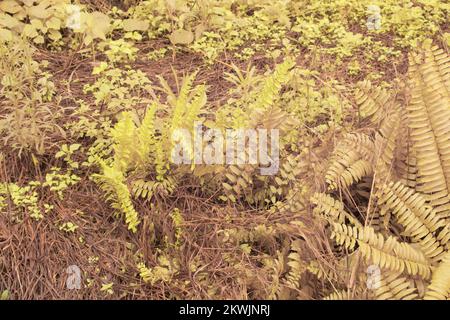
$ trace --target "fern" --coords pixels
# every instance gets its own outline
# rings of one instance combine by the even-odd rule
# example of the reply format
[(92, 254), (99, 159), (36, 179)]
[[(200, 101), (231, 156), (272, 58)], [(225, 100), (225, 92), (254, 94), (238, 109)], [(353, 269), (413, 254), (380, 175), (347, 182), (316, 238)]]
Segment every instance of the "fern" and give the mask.
[(114, 141), (113, 150), (114, 148), (114, 165), (119, 171), (125, 172), (131, 167), (135, 165), (139, 161), (138, 154), (138, 149), (134, 146), (136, 146), (136, 126), (133, 120), (130, 112), (123, 112), (120, 119), (111, 131), (112, 140)]
[(343, 289), (345, 290), (337, 290), (330, 294), (324, 297), (323, 300), (354, 300), (354, 296), (347, 290)]
[(326, 280), (332, 283), (342, 282), (342, 274), (338, 274), (343, 270), (336, 270), (329, 268), (325, 268), (321, 265), (320, 265), (318, 261), (314, 260), (307, 265), (307, 270), (314, 275), (320, 280)]
[(132, 195), (136, 198), (142, 198), (146, 199), (151, 200), (155, 194), (164, 195), (170, 195), (174, 191), (176, 187), (176, 183), (174, 180), (174, 178), (169, 176), (161, 181), (148, 181), (141, 179), (136, 180), (132, 182), (131, 191)]
[(394, 237), (390, 236), (386, 239), (380, 234), (376, 234), (372, 227), (350, 227), (344, 224), (334, 223), (332, 237), (336, 240), (337, 244), (342, 245), (346, 248), (352, 250), (359, 246), (359, 250), (367, 263), (372, 263), (380, 266), (380, 268), (386, 268), (393, 271), (402, 272), (406, 272), (412, 275), (419, 275), (425, 278), (429, 278), (431, 273), (431, 267), (424, 254), (407, 243), (397, 241)]
[(445, 250), (445, 243), (441, 243), (437, 238), (437, 230), (445, 225), (445, 221), (439, 217), (431, 207), (427, 206), (424, 198), (413, 190), (405, 186), (400, 182), (392, 183), (385, 185), (382, 189), (382, 195), (377, 202), (384, 207), (382, 211), (392, 210), (399, 223), (405, 227), (404, 234), (410, 237), (421, 245), (422, 250), (429, 259), (438, 259), (440, 254)]
[(374, 142), (371, 137), (367, 134), (357, 132), (359, 133), (350, 133), (344, 136), (341, 143), (349, 147), (350, 148), (356, 150), (360, 154), (363, 159), (373, 164), (374, 158), (374, 154), (375, 146)]
[(149, 161), (151, 156), (155, 151), (156, 145), (159, 141), (156, 140), (155, 133), (155, 113), (158, 105), (154, 102), (146, 112), (141, 124), (137, 130), (136, 134), (139, 147), (138, 149), (140, 161), (140, 165), (145, 167)]
[(410, 56), (409, 84), (411, 92), (411, 100), (406, 108), (408, 113), (408, 125), (411, 131), (411, 139), (417, 161), (417, 191), (424, 193), (430, 202), (443, 217), (450, 216), (450, 128), (448, 124), (450, 117), (450, 99), (442, 93), (448, 89), (448, 81), (442, 73), (447, 73), (450, 66), (448, 59), (430, 59), (435, 50), (425, 47), (423, 51), (425, 58), (418, 54)]
[(329, 195), (321, 193), (315, 193), (311, 198), (311, 203), (315, 205), (314, 212), (322, 213), (333, 223), (345, 223), (347, 219), (351, 223), (355, 225), (361, 226), (361, 223), (356, 219), (349, 213), (344, 210), (344, 204), (340, 201), (335, 199)]
[(189, 153), (182, 156), (189, 158), (193, 164), (194, 153), (191, 147), (191, 137), (183, 134), (178, 134), (176, 131), (180, 129), (187, 129), (191, 135), (193, 134), (194, 126), (196, 121), (199, 121), (199, 115), (206, 102), (206, 90), (205, 86), (201, 85), (192, 88), (192, 84), (196, 74), (195, 72), (184, 79), (178, 97), (174, 97), (171, 103), (173, 107), (171, 115), (170, 127), (167, 136), (170, 140), (166, 142), (168, 146), (172, 147), (179, 144), (184, 146), (183, 150)]
[(400, 273), (396, 272), (382, 271), (380, 277), (381, 275), (380, 283), (378, 283), (374, 293), (377, 300), (414, 300), (418, 298), (417, 290), (406, 277), (402, 277)]
[(172, 135), (173, 130), (181, 128), (192, 128), (202, 107), (206, 102), (206, 92), (204, 86), (196, 86), (193, 90), (192, 85), (197, 73), (193, 73), (184, 79), (179, 93), (177, 97), (173, 97), (173, 101), (171, 101), (173, 108), (171, 115), (171, 122), (170, 126)]
[(100, 160), (100, 162), (102, 173), (93, 175), (93, 178), (99, 181), (102, 188), (105, 192), (107, 196), (107, 200), (112, 203), (112, 207), (125, 216), (125, 221), (129, 229), (133, 232), (137, 232), (137, 227), (140, 223), (138, 215), (133, 206), (130, 193), (126, 184), (125, 183), (125, 178), (121, 170), (116, 167), (110, 167)]
[(292, 288), (299, 289), (301, 277), (306, 270), (306, 267), (304, 263), (301, 258), (301, 254), (300, 241), (296, 241), (292, 242), (291, 247), (291, 251), (288, 256), (288, 261), (287, 265), (288, 265), (290, 269), (285, 278), (285, 281), (288, 286)]
[(386, 91), (386, 90), (375, 87), (368, 81), (359, 82), (354, 95), (358, 106), (361, 117), (370, 119), (371, 122), (375, 124), (379, 123), (384, 117), (383, 111), (389, 108), (389, 104), (391, 100), (391, 94)]
[(376, 161), (374, 164), (375, 178), (376, 180), (375, 185), (381, 185), (391, 179), (391, 173), (394, 166), (396, 145), (398, 133), (400, 129), (400, 111), (395, 107), (383, 120), (378, 131), (375, 136), (375, 140), (374, 144), (375, 150), (375, 157)]
[(266, 110), (271, 106), (272, 106), (275, 99), (278, 95), (282, 87), (289, 79), (289, 71), (294, 67), (295, 63), (290, 59), (286, 59), (283, 63), (277, 65), (273, 74), (268, 77), (264, 78), (264, 83), (259, 95), (251, 108), (251, 111), (256, 110)]
[(450, 251), (447, 251), (441, 262), (437, 268), (433, 272), (432, 279), (424, 298), (426, 300), (448, 300), (450, 297)]
[(352, 184), (361, 180), (363, 177), (371, 175), (373, 170), (372, 164), (368, 161), (363, 159), (357, 151), (344, 145), (341, 145), (335, 150), (327, 172), (325, 178), (330, 190), (335, 190), (339, 188), (347, 188)]

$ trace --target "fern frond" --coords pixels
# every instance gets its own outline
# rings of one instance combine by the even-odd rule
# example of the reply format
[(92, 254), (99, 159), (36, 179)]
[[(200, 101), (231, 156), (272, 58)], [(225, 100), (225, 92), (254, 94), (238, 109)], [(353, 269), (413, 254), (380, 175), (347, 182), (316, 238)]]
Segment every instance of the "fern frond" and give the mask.
[(143, 166), (147, 163), (154, 148), (155, 143), (158, 143), (155, 139), (155, 114), (157, 107), (156, 103), (153, 103), (146, 112), (141, 124), (137, 130), (137, 137), (139, 144), (139, 150), (138, 150), (140, 157), (140, 165)]
[(288, 256), (288, 260), (287, 265), (289, 266), (289, 270), (285, 278), (285, 282), (289, 287), (297, 289), (300, 287), (300, 281), (302, 276), (306, 269), (305, 264), (300, 255), (301, 251), (300, 242), (301, 241), (297, 240), (292, 242), (291, 247), (291, 251)]
[(133, 232), (137, 232), (137, 227), (140, 223), (138, 215), (133, 206), (131, 199), (130, 193), (126, 184), (125, 183), (125, 179), (121, 170), (116, 167), (107, 166), (102, 160), (100, 162), (102, 173), (100, 174), (93, 175), (93, 178), (99, 181), (102, 188), (106, 193), (108, 201), (112, 202), (112, 207), (125, 216), (125, 221), (129, 229)]
[(154, 181), (146, 181), (142, 179), (138, 179), (132, 183), (132, 193), (135, 198), (140, 198), (138, 197), (150, 199), (152, 198), (156, 188), (155, 187), (156, 182)]
[(450, 128), (449, 124), (450, 116), (450, 100), (442, 88), (448, 87), (447, 77), (450, 64), (448, 60), (444, 58), (437, 61), (431, 57), (433, 54), (430, 48), (424, 50), (423, 54), (411, 55), (410, 60), (409, 83), (411, 90), (411, 101), (406, 107), (408, 114), (408, 125), (411, 131), (411, 139), (416, 156), (418, 173), (416, 190), (425, 194), (438, 213), (445, 217), (450, 216)]
[(188, 152), (188, 154), (184, 156), (192, 160), (194, 156), (191, 146), (191, 135), (178, 134), (174, 135), (176, 130), (185, 129), (189, 130), (189, 134), (193, 133), (195, 122), (199, 120), (199, 115), (207, 100), (206, 93), (206, 87), (203, 85), (199, 85), (193, 88), (191, 87), (196, 74), (195, 72), (184, 79), (180, 92), (174, 103), (173, 101), (174, 106), (171, 115), (171, 120), (168, 134), (166, 138), (170, 139), (167, 145), (172, 147), (177, 144), (185, 146), (182, 150)]
[(375, 145), (373, 141), (370, 136), (364, 133), (350, 133), (345, 135), (342, 141), (342, 144), (346, 145), (357, 151), (361, 155), (363, 159), (369, 162), (373, 162), (374, 156)]
[(383, 185), (385, 182), (390, 180), (394, 160), (397, 138), (400, 125), (400, 111), (397, 109), (393, 109), (390, 114), (383, 119), (379, 130), (375, 136), (375, 154), (376, 163), (374, 164), (375, 178), (376, 180), (375, 185)]
[(273, 73), (269, 76), (264, 79), (263, 86), (253, 106), (250, 110), (259, 110), (257, 109), (265, 110), (269, 107), (272, 106), (275, 99), (278, 95), (283, 85), (288, 82), (290, 73), (288, 72), (295, 66), (295, 62), (290, 59), (286, 59), (283, 63), (277, 65)]
[(365, 81), (358, 83), (357, 88), (355, 92), (355, 99), (358, 106), (360, 114), (362, 118), (368, 118), (372, 123), (377, 124), (384, 118), (384, 111), (387, 107), (391, 98), (391, 94), (385, 90), (377, 87), (373, 87), (370, 81)]
[(344, 290), (337, 290), (330, 294), (324, 297), (323, 300), (354, 300), (354, 298), (350, 291), (346, 289), (342, 289)]
[(202, 109), (205, 105), (207, 101), (206, 91), (206, 87), (203, 85), (197, 85), (192, 91), (193, 96), (189, 104), (188, 104), (186, 112), (184, 114), (184, 119), (185, 127), (189, 128), (193, 128), (195, 121), (198, 121), (198, 117)]
[(418, 298), (417, 289), (413, 286), (408, 278), (401, 276), (401, 273), (397, 272), (386, 271), (382, 271), (380, 275), (381, 277), (379, 284), (374, 293), (377, 300), (414, 300)]
[(342, 274), (338, 274), (343, 271), (341, 270), (334, 270), (330, 268), (323, 268), (315, 259), (308, 264), (307, 269), (308, 271), (314, 275), (320, 280), (325, 280), (329, 281), (334, 284), (338, 282), (343, 282), (344, 277), (342, 277)]
[(402, 272), (406, 272), (412, 275), (420, 275), (426, 279), (430, 277), (431, 271), (431, 267), (424, 254), (407, 243), (400, 242), (390, 235), (386, 240), (381, 234), (376, 233), (373, 228), (369, 227), (360, 228), (355, 226), (351, 227), (344, 224), (334, 223), (332, 237), (338, 245), (342, 245), (349, 250), (354, 250), (358, 244), (359, 249), (367, 263), (372, 263), (377, 265), (381, 268), (386, 268), (393, 271)]
[[(205, 90), (204, 86), (197, 86), (193, 93), (192, 90), (193, 82), (196, 76), (196, 71), (183, 79), (183, 82), (178, 95), (171, 103), (173, 105), (173, 109), (171, 113), (171, 125), (170, 123), (171, 132), (176, 129), (183, 128), (191, 128), (193, 124), (192, 118), (194, 118), (200, 108), (198, 108), (199, 102), (204, 100)], [(190, 98), (194, 92), (194, 100), (197, 99), (197, 102), (193, 104)], [(194, 106), (192, 109), (192, 103)], [(187, 121), (191, 121), (191, 123)]]
[[(171, 95), (171, 99), (169, 102), (173, 105), (174, 109), (172, 115), (178, 118), (184, 111), (185, 108), (188, 103), (190, 92), (193, 86), (193, 83), (197, 74), (197, 72), (195, 72), (183, 78), (182, 84), (180, 89), (179, 90), (178, 96), (175, 96), (175, 94)], [(167, 87), (170, 88), (170, 86)]]
[(111, 135), (114, 143), (113, 145), (114, 153), (114, 166), (124, 172), (134, 164), (138, 161), (138, 155), (137, 151), (135, 147), (136, 143), (136, 130), (137, 128), (133, 120), (130, 112), (124, 112), (120, 115), (120, 119), (111, 131)]
[(172, 194), (176, 187), (175, 182), (173, 178), (169, 176), (161, 181), (148, 181), (141, 179), (132, 182), (131, 191), (133, 197), (138, 198), (142, 198), (146, 199), (151, 200), (155, 194), (164, 194), (168, 195)]
[(427, 300), (448, 300), (450, 297), (450, 251), (447, 251), (438, 267), (433, 271), (432, 279), (427, 291), (426, 291), (424, 299)]
[(376, 232), (382, 232), (388, 229), (389, 224), (390, 220), (390, 215), (381, 215), (379, 210), (373, 210), (370, 214), (370, 219), (368, 219), (368, 225), (373, 228)]
[(340, 145), (335, 151), (325, 176), (326, 182), (328, 183), (330, 190), (335, 190), (339, 188), (346, 188), (352, 184), (359, 181), (364, 177), (372, 174), (372, 165), (369, 161), (362, 159), (361, 155), (355, 150), (344, 145)]
[(382, 194), (378, 200), (378, 204), (383, 205), (382, 211), (391, 210), (394, 214), (400, 224), (404, 226), (404, 234), (410, 237), (421, 245), (422, 250), (429, 259), (438, 259), (440, 254), (445, 250), (445, 243), (441, 243), (437, 238), (436, 231), (445, 225), (445, 221), (441, 218), (436, 213), (431, 207), (426, 204), (426, 200), (418, 193), (411, 189), (405, 186), (401, 182), (391, 183), (385, 186), (381, 189)]
[(310, 199), (312, 204), (316, 205), (313, 212), (324, 214), (325, 218), (332, 222), (344, 223), (346, 219), (351, 223), (355, 225), (361, 226), (361, 223), (349, 213), (344, 209), (344, 204), (339, 200), (335, 199), (328, 194), (320, 193), (315, 193)]
[(437, 46), (432, 45), (430, 40), (424, 42), (418, 52), (413, 52), (410, 56), (410, 70), (414, 72), (418, 71), (423, 74), (425, 80), (430, 89), (443, 96), (446, 101), (450, 101), (450, 56), (443, 50)]
[(410, 130), (408, 126), (408, 114), (406, 108), (402, 107), (401, 110), (401, 117), (400, 121), (401, 125), (397, 139), (396, 154), (394, 165), (394, 171), (399, 180), (409, 187), (415, 189), (417, 185), (417, 163), (416, 154), (414, 149), (413, 144), (410, 138)]

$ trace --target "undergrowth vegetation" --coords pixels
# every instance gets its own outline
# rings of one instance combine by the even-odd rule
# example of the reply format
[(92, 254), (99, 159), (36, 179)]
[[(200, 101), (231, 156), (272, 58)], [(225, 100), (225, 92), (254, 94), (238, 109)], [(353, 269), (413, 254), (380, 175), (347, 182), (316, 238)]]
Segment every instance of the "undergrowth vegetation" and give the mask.
[[(136, 1), (5, 0), (0, 3), (0, 299), (16, 298), (228, 299), (450, 299), (450, 35), (448, 25), (449, 4), (444, 1), (278, 0), (158, 0)], [(279, 152), (279, 161), (271, 157), (267, 161), (227, 162), (218, 136), (253, 129), (271, 133), (269, 151)], [(74, 291), (67, 287), (73, 266), (80, 270), (80, 284)], [(196, 161), (198, 156), (195, 145), (215, 161)], [(199, 143), (190, 139), (198, 133), (198, 124), (205, 133)], [(262, 174), (270, 163), (276, 166), (275, 174)], [(240, 156), (251, 160), (252, 147)], [(379, 27), (368, 25), (375, 14)], [(178, 161), (178, 146), (183, 146), (182, 161)]]

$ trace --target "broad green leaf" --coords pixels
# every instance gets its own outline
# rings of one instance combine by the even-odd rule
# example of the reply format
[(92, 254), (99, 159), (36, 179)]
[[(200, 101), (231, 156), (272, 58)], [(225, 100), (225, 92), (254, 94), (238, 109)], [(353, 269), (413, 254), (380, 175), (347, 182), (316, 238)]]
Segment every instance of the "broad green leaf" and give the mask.
[(56, 30), (50, 30), (48, 34), (48, 37), (53, 40), (56, 41), (62, 38), (62, 36), (60, 32)]
[(44, 29), (44, 26), (41, 20), (37, 19), (31, 19), (30, 22), (31, 24), (36, 30), (40, 30)]
[(77, 150), (81, 147), (81, 144), (73, 144), (71, 145), (70, 145), (69, 149), (72, 153), (73, 152)]
[(34, 17), (40, 19), (46, 19), (50, 16), (51, 12), (46, 6), (45, 2), (42, 2), (42, 3), (36, 6), (31, 7), (27, 9), (27, 13), (30, 17)]
[(25, 6), (29, 7), (33, 5), (33, 3), (37, 0), (21, 0), (21, 1)]
[(186, 30), (181, 29), (173, 31), (169, 38), (172, 44), (176, 45), (177, 44), (182, 44), (187, 45), (193, 42), (194, 40), (194, 36), (193, 32)]
[(127, 31), (144, 31), (148, 30), (149, 26), (149, 23), (146, 21), (135, 19), (127, 19), (123, 21), (124, 30)]
[(21, 11), (22, 9), (21, 7), (16, 1), (12, 0), (5, 0), (0, 3), (0, 10), (9, 13), (14, 14)]
[(95, 40), (95, 38), (99, 38), (103, 40), (106, 40), (106, 35), (109, 31), (111, 26), (110, 23), (110, 18), (106, 15), (100, 12), (94, 12), (89, 15), (91, 16), (89, 20), (90, 20), (88, 26), (91, 35)]
[(0, 300), (8, 300), (10, 295), (8, 290), (4, 290), (1, 294), (0, 296)]
[(42, 35), (37, 35), (39, 36), (36, 36), (33, 40), (34, 43), (39, 44), (43, 44), (45, 41)]
[(62, 151), (58, 151), (55, 155), (56, 160), (57, 159), (63, 157), (65, 154), (66, 153)]
[(55, 17), (51, 17), (46, 23), (46, 26), (49, 28), (59, 30), (61, 27), (61, 20)]
[(9, 28), (7, 29), (12, 29), (19, 25), (20, 23), (20, 21), (13, 17), (7, 14), (0, 13), (0, 26), (3, 26)]
[(99, 66), (93, 68), (93, 70), (92, 74), (95, 75), (99, 74), (105, 70), (107, 69), (108, 65), (106, 62), (101, 62)]
[(0, 28), (0, 41), (11, 41), (13, 39), (13, 35), (11, 31), (3, 28)]
[(38, 34), (35, 28), (35, 27), (30, 24), (26, 24), (23, 30), (23, 35), (26, 37), (33, 38), (37, 36), (38, 36)]

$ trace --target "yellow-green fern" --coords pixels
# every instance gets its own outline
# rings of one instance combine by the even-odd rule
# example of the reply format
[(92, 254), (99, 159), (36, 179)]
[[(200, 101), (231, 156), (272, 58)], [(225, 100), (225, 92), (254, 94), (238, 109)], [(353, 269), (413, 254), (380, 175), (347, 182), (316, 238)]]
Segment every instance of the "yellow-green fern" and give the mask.
[(113, 208), (117, 210), (119, 214), (123, 214), (125, 217), (125, 221), (129, 229), (133, 232), (137, 232), (137, 227), (140, 223), (138, 214), (134, 208), (131, 200), (131, 196), (125, 181), (122, 171), (115, 166), (111, 167), (107, 165), (102, 161), (100, 162), (102, 173), (93, 175), (93, 179), (98, 179), (103, 190), (106, 192), (107, 200), (111, 202)]

